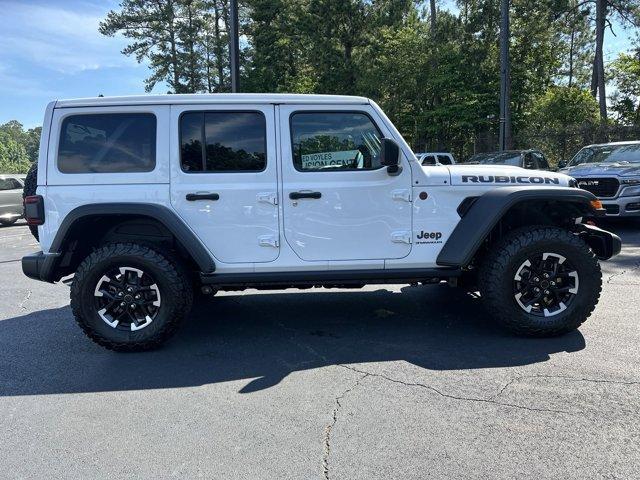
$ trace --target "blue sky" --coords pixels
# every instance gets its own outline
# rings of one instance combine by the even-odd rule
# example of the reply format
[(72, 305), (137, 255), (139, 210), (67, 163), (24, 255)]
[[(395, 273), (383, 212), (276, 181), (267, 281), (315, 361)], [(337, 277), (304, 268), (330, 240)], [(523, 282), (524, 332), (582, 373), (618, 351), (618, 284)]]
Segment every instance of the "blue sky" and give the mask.
[[(137, 94), (144, 93), (143, 79), (148, 75), (147, 67), (136, 63), (135, 59), (123, 56), (120, 52), (127, 43), (126, 39), (119, 37), (111, 38), (100, 35), (97, 30), (99, 22), (110, 9), (118, 8), (118, 0), (0, 0), (0, 124), (15, 118), (29, 128), (41, 124), (45, 105), (52, 99), (65, 98)], [(607, 34), (606, 45), (606, 59), (612, 59), (619, 51), (629, 49), (631, 42), (631, 33), (613, 25), (618, 37)], [(167, 88), (160, 84), (154, 89), (154, 93), (164, 93)], [(441, 2), (446, 9), (454, 3), (450, 0)]]

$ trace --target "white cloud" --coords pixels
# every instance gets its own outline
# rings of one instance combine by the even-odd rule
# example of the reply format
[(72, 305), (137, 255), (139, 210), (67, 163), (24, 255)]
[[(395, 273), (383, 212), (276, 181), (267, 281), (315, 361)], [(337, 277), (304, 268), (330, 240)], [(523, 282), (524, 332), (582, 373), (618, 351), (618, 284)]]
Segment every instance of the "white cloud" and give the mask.
[(104, 7), (84, 5), (80, 8), (71, 9), (69, 5), (63, 6), (40, 5), (8, 1), (2, 2), (0, 20), (0, 50), (3, 56), (15, 62), (28, 62), (41, 68), (67, 74), (87, 70), (93, 70), (103, 67), (131, 66), (136, 64), (135, 60), (124, 56), (119, 52), (126, 44), (126, 40), (118, 37), (112, 38), (101, 35), (98, 31), (98, 24), (108, 11)]

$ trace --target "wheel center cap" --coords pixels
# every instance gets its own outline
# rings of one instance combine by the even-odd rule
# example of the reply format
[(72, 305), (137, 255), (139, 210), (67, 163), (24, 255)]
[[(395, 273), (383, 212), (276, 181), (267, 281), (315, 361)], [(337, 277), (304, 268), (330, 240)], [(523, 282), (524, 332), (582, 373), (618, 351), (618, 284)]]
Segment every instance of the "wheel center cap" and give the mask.
[(124, 298), (124, 301), (128, 303), (132, 302), (134, 299), (132, 295), (127, 294)]
[(549, 281), (545, 280), (543, 280), (540, 284), (541, 288), (543, 288), (545, 289), (549, 287), (550, 286)]

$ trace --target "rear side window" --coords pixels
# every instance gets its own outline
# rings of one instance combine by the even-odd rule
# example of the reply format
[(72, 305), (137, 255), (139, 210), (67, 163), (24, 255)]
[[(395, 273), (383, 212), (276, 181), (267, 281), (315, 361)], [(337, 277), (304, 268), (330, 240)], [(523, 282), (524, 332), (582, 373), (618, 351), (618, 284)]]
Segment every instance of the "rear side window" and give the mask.
[(189, 112), (182, 114), (180, 120), (181, 167), (184, 172), (255, 172), (264, 170), (266, 166), (266, 121), (264, 115), (260, 112)]
[(6, 190), (21, 189), (23, 188), (19, 181), (15, 179), (11, 178), (7, 179), (0, 179), (0, 191)]
[(443, 165), (451, 165), (452, 163), (450, 157), (449, 157), (445, 155), (438, 155), (437, 158), (438, 158), (438, 162)]
[(294, 167), (300, 171), (362, 170), (370, 170), (380, 168), (381, 133), (366, 114), (349, 112), (311, 112), (307, 113), (294, 113), (291, 117), (291, 129)]
[(149, 113), (114, 113), (106, 114), (73, 115), (65, 118), (62, 123), (58, 156), (58, 169), (63, 173), (120, 173), (149, 172), (155, 168), (156, 158), (156, 117)]

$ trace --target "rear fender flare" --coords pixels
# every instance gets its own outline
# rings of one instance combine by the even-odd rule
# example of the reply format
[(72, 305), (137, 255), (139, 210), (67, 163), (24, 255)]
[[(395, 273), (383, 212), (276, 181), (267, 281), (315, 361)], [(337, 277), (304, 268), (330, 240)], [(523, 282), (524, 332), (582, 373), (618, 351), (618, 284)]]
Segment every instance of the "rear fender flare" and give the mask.
[(77, 222), (90, 217), (111, 216), (115, 215), (147, 217), (158, 221), (169, 231), (184, 248), (198, 266), (202, 273), (213, 273), (215, 269), (215, 262), (206, 248), (189, 227), (179, 218), (177, 214), (165, 206), (154, 204), (132, 203), (102, 203), (81, 206), (74, 209), (66, 216), (57, 231), (50, 248), (49, 253), (55, 255), (61, 255), (73, 227)]

